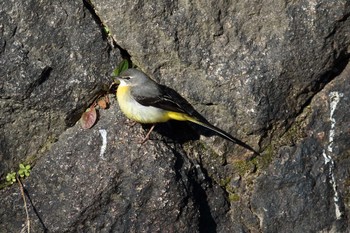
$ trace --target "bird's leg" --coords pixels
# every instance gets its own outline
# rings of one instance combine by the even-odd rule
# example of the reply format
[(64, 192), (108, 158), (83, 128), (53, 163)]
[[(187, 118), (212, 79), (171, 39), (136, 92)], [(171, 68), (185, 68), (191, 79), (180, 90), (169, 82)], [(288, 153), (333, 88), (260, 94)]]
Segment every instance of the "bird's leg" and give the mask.
[(150, 134), (153, 130), (155, 128), (155, 124), (154, 123), (146, 135), (142, 140), (140, 144), (142, 144), (146, 142), (149, 138)]

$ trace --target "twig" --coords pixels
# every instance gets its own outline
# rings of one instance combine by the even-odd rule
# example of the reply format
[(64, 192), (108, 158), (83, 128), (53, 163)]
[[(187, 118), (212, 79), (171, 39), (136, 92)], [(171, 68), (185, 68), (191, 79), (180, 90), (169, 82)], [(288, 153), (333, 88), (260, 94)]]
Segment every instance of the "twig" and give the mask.
[(20, 189), (23, 201), (24, 201), (24, 206), (26, 213), (27, 228), (27, 232), (30, 233), (30, 222), (28, 210), (25, 196), (24, 191), (23, 185), (19, 177), (17, 176), (16, 178), (18, 182)]

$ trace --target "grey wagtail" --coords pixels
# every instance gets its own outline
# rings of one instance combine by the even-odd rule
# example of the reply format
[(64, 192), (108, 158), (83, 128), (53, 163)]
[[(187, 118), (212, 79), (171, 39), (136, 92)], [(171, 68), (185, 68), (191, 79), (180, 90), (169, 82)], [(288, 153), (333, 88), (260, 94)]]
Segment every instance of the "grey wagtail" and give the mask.
[(122, 72), (117, 78), (120, 82), (120, 83), (117, 89), (117, 99), (122, 112), (130, 119), (137, 122), (145, 124), (153, 124), (150, 130), (145, 137), (142, 143), (147, 140), (156, 123), (166, 122), (170, 120), (185, 121), (189, 121), (204, 127), (213, 131), (225, 138), (259, 155), (252, 147), (237, 139), (220, 129), (194, 116), (194, 110), (190, 109), (188, 103), (184, 101), (184, 99), (175, 95), (173, 90), (157, 83), (150, 78), (144, 73), (136, 69), (132, 68)]

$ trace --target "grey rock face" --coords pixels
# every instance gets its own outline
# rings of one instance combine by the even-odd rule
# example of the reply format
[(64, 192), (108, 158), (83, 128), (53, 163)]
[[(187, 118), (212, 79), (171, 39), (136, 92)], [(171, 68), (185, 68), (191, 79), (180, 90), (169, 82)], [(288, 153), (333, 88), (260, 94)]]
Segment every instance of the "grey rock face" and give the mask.
[[(49, 2), (27, 1), (8, 1), (0, 3), (0, 173), (2, 179), (21, 162), (28, 161), (33, 165), (31, 175), (23, 181), (28, 197), (32, 232), (319, 232), (349, 232), (349, 104), (349, 78), (350, 6), (346, 1), (236, 1), (230, 3), (226, 1), (171, 1), (155, 2), (102, 0), (89, 2), (73, 1)], [(246, 151), (218, 137), (198, 138), (194, 130), (185, 123), (159, 124), (150, 141), (141, 146), (137, 143), (145, 132), (139, 125), (129, 126), (112, 96), (109, 110), (99, 110), (99, 120), (92, 129), (84, 130), (76, 122), (98, 93), (111, 83), (110, 73), (121, 59), (119, 48), (130, 54), (131, 60), (154, 79), (175, 89), (212, 123), (262, 151), (261, 156), (248, 161)], [(25, 211), (17, 184), (0, 191), (0, 230), (7, 232), (20, 232), (25, 223)], [(107, 26), (113, 38), (104, 39), (105, 34), (101, 33), (101, 23)]]
[(281, 148), (276, 158), (263, 175), (258, 178), (257, 183), (252, 199), (252, 208), (262, 223), (264, 232), (288, 231), (293, 228), (295, 232), (311, 232), (315, 231), (338, 232), (348, 232), (349, 194), (348, 184), (349, 176), (349, 153), (345, 141), (349, 134), (350, 117), (346, 110), (349, 106), (349, 89), (343, 85), (348, 82), (350, 77), (350, 65), (347, 65), (342, 74), (329, 83), (322, 91), (318, 93), (312, 101), (306, 117), (303, 121), (307, 125), (303, 129), (306, 137), (295, 145)]
[[(116, 58), (110, 58), (109, 46), (102, 40), (99, 29), (88, 12), (80, 2), (71, 2), (67, 5), (56, 3), (50, 3), (46, 4), (35, 1), (7, 1), (1, 3), (1, 42), (2, 46), (0, 59), (1, 70), (0, 103), (2, 115), (0, 115), (1, 137), (0, 156), (2, 160), (0, 167), (0, 175), (13, 167), (26, 157), (36, 154), (42, 147), (56, 140), (60, 133), (77, 120), (85, 109), (89, 100), (100, 87), (101, 83), (108, 83), (110, 68), (115, 62)], [(81, 111), (76, 117), (74, 111)]]

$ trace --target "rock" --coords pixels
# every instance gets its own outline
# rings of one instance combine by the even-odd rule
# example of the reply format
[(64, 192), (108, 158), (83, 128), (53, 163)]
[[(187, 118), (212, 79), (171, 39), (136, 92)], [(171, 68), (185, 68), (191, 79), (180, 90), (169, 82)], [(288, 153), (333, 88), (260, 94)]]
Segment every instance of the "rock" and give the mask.
[(308, 123), (304, 129), (306, 137), (294, 146), (287, 146), (280, 149), (277, 157), (264, 174), (257, 179), (256, 186), (251, 199), (253, 212), (259, 217), (263, 232), (284, 232), (292, 230), (296, 232), (324, 231), (331, 232), (347, 232), (349, 224), (347, 217), (349, 213), (349, 166), (350, 160), (349, 147), (345, 142), (349, 136), (350, 117), (346, 110), (350, 107), (349, 97), (350, 92), (347, 86), (350, 80), (350, 62), (341, 75), (336, 78), (314, 97), (304, 117), (303, 122)]
[[(345, 1), (288, 2), (283, 4), (279, 1), (229, 3), (225, 1), (199, 2), (184, 2), (84, 1), (38, 2), (30, 0), (23, 2), (9, 1), (0, 4), (0, 76), (4, 80), (0, 84), (0, 174), (2, 179), (21, 162), (32, 163), (31, 175), (23, 181), (26, 192), (32, 232), (266, 232), (348, 231), (349, 195), (349, 67), (349, 4)], [(249, 152), (218, 137), (198, 138), (197, 127), (181, 122), (158, 125), (150, 140), (141, 146), (137, 143), (146, 131), (139, 124), (129, 127), (111, 94), (111, 107), (106, 110), (98, 109), (98, 121), (91, 129), (83, 130), (77, 121), (82, 113), (111, 82), (110, 74), (124, 55), (129, 55), (136, 65), (156, 80), (176, 90), (213, 124), (262, 151), (261, 156), (249, 159)], [(24, 230), (26, 217), (18, 184), (0, 190), (0, 229), (10, 233)], [(101, 29), (108, 27), (112, 39)]]
[[(218, 185), (197, 178), (195, 166), (185, 155), (180, 146), (170, 145), (157, 141), (150, 141), (143, 145), (138, 144), (141, 128), (135, 126), (131, 128), (124, 124), (117, 124), (116, 119), (123, 118), (116, 104), (113, 100), (112, 107), (107, 111), (100, 111), (100, 120), (92, 130), (84, 130), (77, 124), (63, 133), (47, 155), (39, 161), (32, 170), (32, 174), (25, 182), (26, 189), (30, 196), (35, 210), (31, 210), (31, 218), (34, 222), (33, 227), (36, 231), (45, 228), (50, 232), (102, 231), (106, 232), (133, 231), (138, 232), (143, 231), (154, 232), (167, 230), (178, 232), (184, 229), (194, 232), (210, 229), (224, 228), (217, 223), (229, 221), (229, 216), (224, 217), (229, 208), (224, 192)], [(11, 219), (25, 219), (22, 205), (20, 195), (13, 197), (9, 193), (16, 193), (17, 185), (2, 193), (5, 197), (3, 201), (4, 210), (16, 207), (15, 211), (10, 213), (2, 212), (4, 222), (11, 223)], [(103, 144), (101, 132), (106, 132), (105, 152), (102, 150)], [(19, 230), (5, 225), (1, 228), (11, 231)], [(128, 131), (134, 135), (130, 137), (124, 133)], [(219, 209), (211, 211), (212, 205)], [(21, 217), (14, 216), (15, 213)]]
[(0, 116), (0, 159), (0, 175), (18, 166), (20, 162), (31, 156), (35, 158), (40, 152), (53, 143), (64, 130), (75, 124), (92, 100), (96, 93), (101, 90), (101, 84), (107, 84), (111, 82), (110, 71), (118, 58), (110, 55), (119, 55), (118, 51), (111, 51), (110, 47), (101, 37), (98, 27), (89, 13), (80, 2), (67, 2), (66, 6), (58, 3), (41, 3), (34, 1), (19, 2), (15, 1), (1, 2), (1, 22), (0, 29), (2, 45), (0, 61), (0, 74), (1, 78), (0, 91), (0, 105), (2, 114)]
[[(224, 1), (200, 2), (200, 1), (168, 3), (144, 3), (139, 2), (102, 0), (93, 2), (97, 13), (109, 28), (116, 42), (129, 52), (136, 64), (158, 80), (177, 90), (183, 95), (213, 123), (227, 131), (244, 139), (257, 147), (260, 135), (272, 127), (280, 133), (289, 127), (295, 117), (312, 97), (333, 77), (335, 72), (344, 68), (341, 61), (345, 59), (349, 40), (346, 13), (349, 9), (345, 1), (332, 2), (319, 0), (314, 3), (292, 3), (285, 4), (280, 1), (258, 2), (247, 3), (243, 2), (228, 3)], [(261, 138), (263, 147), (270, 142), (270, 136)]]

